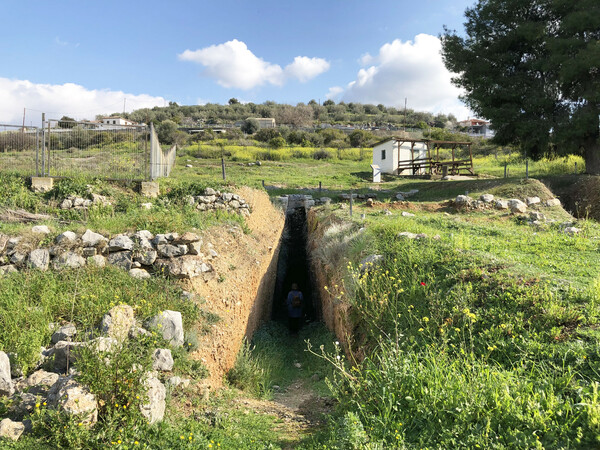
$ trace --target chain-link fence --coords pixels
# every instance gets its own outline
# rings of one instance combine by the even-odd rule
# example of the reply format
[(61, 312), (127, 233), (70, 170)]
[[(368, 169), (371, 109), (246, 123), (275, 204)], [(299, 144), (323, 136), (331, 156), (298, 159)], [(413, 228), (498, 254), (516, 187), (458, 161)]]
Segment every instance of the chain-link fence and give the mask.
[(53, 177), (71, 177), (79, 175), (93, 176), (109, 179), (146, 180), (149, 175), (149, 158), (150, 148), (148, 127), (144, 125), (124, 125), (88, 122), (78, 122), (51, 120), (44, 124), (42, 141), (40, 171), (41, 175)]
[(39, 128), (35, 127), (26, 127), (0, 124), (0, 171), (8, 171), (20, 173), (27, 176), (35, 175), (37, 172), (36, 166), (39, 162), (40, 132)]

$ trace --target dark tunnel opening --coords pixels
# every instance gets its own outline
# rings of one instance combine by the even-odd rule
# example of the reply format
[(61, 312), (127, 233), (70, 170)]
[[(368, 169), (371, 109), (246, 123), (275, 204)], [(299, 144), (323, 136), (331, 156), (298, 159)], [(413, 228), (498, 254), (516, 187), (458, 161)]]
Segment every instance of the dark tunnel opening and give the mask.
[(286, 213), (285, 225), (281, 240), (279, 257), (277, 267), (277, 273), (273, 298), (272, 320), (284, 322), (288, 320), (287, 307), (285, 301), (293, 283), (297, 283), (304, 297), (304, 317), (305, 323), (319, 319), (318, 298), (313, 288), (314, 282), (311, 272), (307, 251), (307, 233), (306, 210), (303, 206), (288, 209)]

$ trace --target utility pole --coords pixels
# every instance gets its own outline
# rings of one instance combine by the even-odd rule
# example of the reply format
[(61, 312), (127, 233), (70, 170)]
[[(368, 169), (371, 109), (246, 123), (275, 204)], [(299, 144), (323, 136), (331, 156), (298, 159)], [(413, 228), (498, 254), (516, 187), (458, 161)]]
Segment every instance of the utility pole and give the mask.
[(405, 101), (404, 116), (404, 132), (406, 132), (406, 128), (407, 110), (407, 97), (405, 97)]
[(22, 130), (23, 135), (25, 131), (25, 122), (26, 108), (24, 108), (23, 119)]
[(123, 114), (124, 115), (126, 111), (126, 98), (124, 98), (124, 101)]

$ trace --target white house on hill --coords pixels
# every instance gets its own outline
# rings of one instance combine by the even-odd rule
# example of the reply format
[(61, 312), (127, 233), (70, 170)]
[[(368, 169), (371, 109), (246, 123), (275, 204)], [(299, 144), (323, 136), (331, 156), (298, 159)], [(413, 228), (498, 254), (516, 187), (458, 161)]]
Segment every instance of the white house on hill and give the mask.
[[(424, 142), (418, 142), (407, 140), (400, 138), (390, 138), (374, 146), (373, 151), (373, 165), (379, 166), (381, 173), (385, 173), (399, 175), (399, 161), (409, 162), (413, 161), (415, 162), (424, 161), (427, 157), (427, 144)], [(420, 169), (424, 173), (424, 169)]]
[(121, 117), (115, 116), (113, 117), (105, 117), (101, 119), (101, 123), (105, 125), (136, 125), (136, 123), (130, 120)]

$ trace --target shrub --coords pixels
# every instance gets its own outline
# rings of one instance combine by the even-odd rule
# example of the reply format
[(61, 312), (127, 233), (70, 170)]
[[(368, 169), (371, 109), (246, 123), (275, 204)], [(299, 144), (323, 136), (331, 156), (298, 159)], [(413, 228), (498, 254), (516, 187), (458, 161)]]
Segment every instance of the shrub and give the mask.
[(316, 150), (313, 154), (313, 158), (317, 160), (330, 159), (332, 158), (332, 154), (327, 151), (323, 149), (319, 149), (321, 150)]

